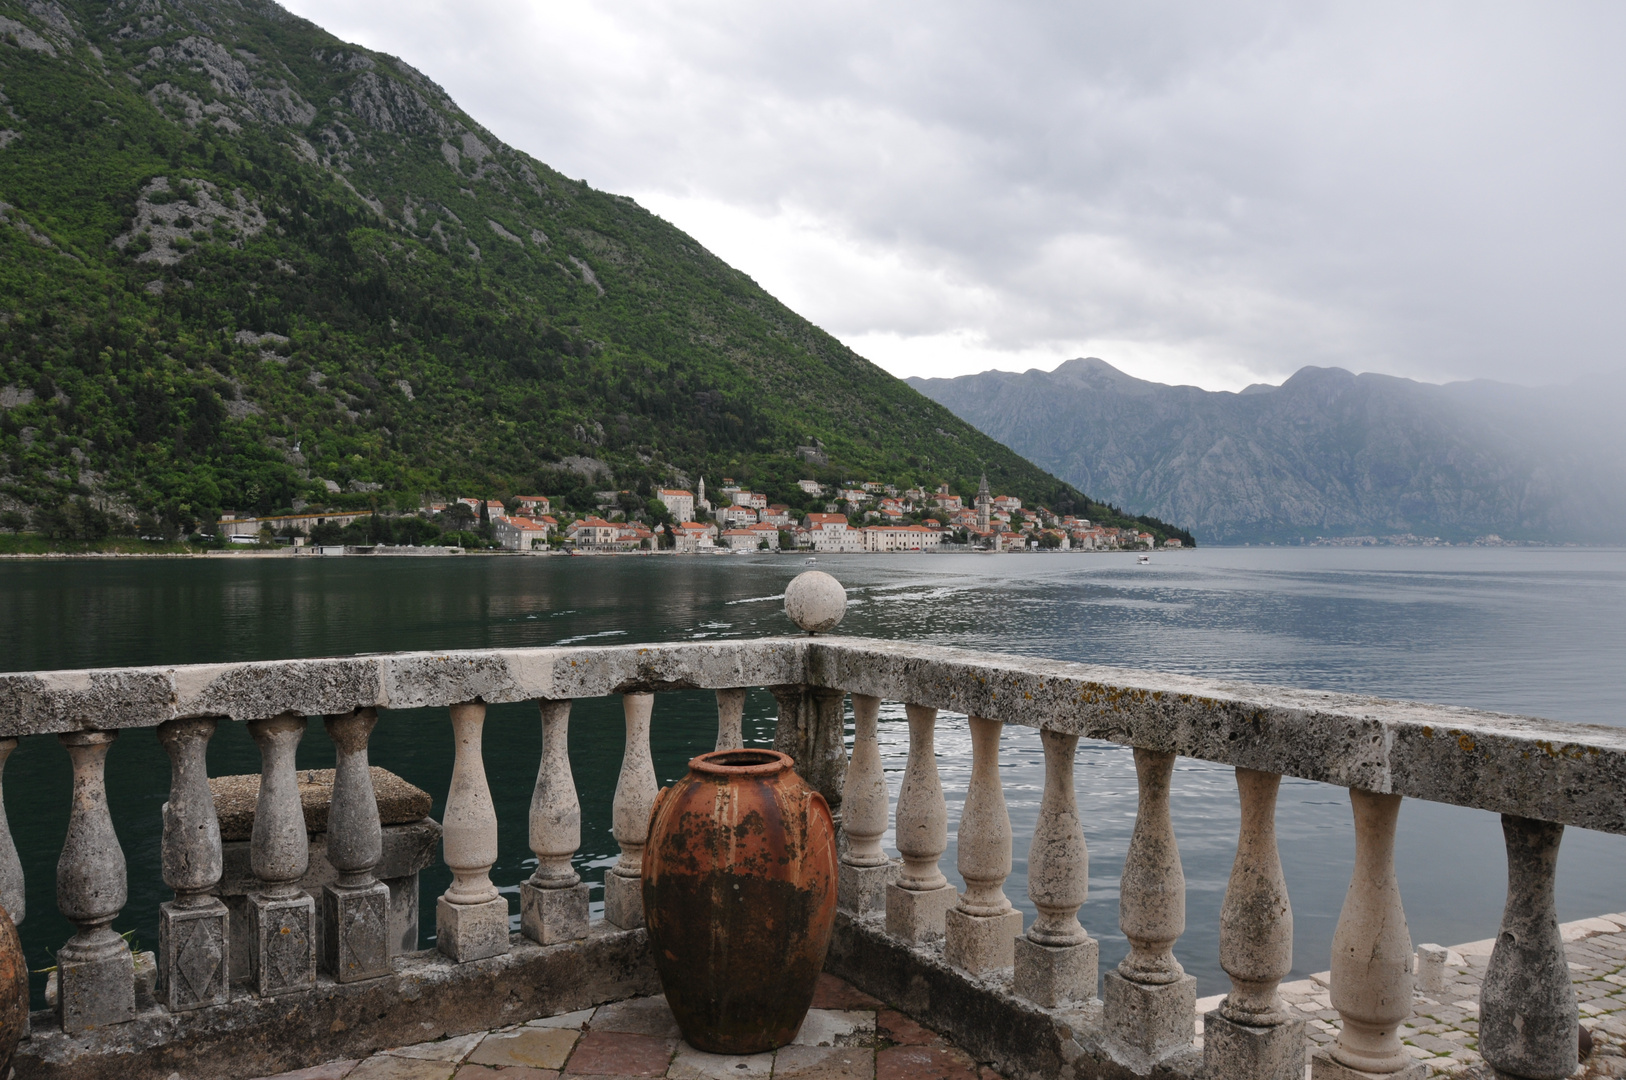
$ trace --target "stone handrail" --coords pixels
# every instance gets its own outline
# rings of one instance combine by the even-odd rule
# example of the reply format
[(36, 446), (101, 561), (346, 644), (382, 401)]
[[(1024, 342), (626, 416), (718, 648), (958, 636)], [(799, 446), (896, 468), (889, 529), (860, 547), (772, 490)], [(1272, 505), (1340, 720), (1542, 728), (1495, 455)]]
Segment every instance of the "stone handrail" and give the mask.
[[(212, 892), (221, 877), (220, 835), (204, 772), (206, 746), (220, 719), (247, 723), (263, 756), (251, 854), (257, 886), (248, 906), (251, 988), (262, 999), (310, 992), (320, 976), (341, 984), (382, 978), (397, 960), (385, 930), (389, 891), (372, 874), (381, 849), (366, 751), (380, 709), (449, 708), (456, 759), (444, 816), (445, 860), (455, 879), (436, 906), (438, 950), (457, 964), (508, 954), (509, 908), (491, 879), (497, 823), (479, 751), (486, 704), (538, 701), (544, 740), (528, 828), (538, 870), (520, 886), (522, 938), (546, 947), (588, 935), (587, 888), (570, 865), (580, 842), (580, 809), (565, 747), (571, 699), (622, 695), (628, 739), (613, 809), (620, 859), (605, 873), (605, 925), (631, 932), (643, 924), (639, 863), (655, 788), (648, 738), (660, 691), (709, 688), (718, 691), (718, 747), (738, 746), (744, 687), (768, 687), (780, 704), (775, 743), (826, 796), (845, 830), (839, 904), (851, 916), (978, 979), (1009, 969), (1011, 993), (1043, 1010), (1099, 1009), (1103, 1047), (1117, 1067), (1140, 1074), (1193, 1057), (1195, 985), (1173, 952), (1185, 927), (1184, 879), (1167, 803), (1177, 754), (1235, 766), (1242, 812), (1237, 858), (1221, 919), (1221, 960), (1234, 989), (1204, 1023), (1203, 1066), (1210, 1077), (1302, 1077), (1304, 1029), (1281, 1010), (1275, 989), (1291, 965), (1292, 917), (1274, 840), (1275, 794), (1282, 774), (1350, 788), (1358, 862), (1334, 941), (1331, 998), (1344, 1023), (1337, 1044), (1311, 1062), (1315, 1078), (1419, 1075), (1395, 1033), (1410, 1011), (1411, 946), (1392, 869), (1395, 817), (1404, 796), (1475, 807), (1503, 814), (1511, 867), (1507, 927), (1517, 927), (1517, 942), (1497, 949), (1485, 986), (1521, 988), (1482, 1007), (1484, 1056), (1506, 1077), (1561, 1077), (1575, 1066), (1575, 1013), (1550, 896), (1563, 825), (1626, 833), (1626, 731), (1464, 709), (864, 639), (814, 636), (733, 642), (467, 651), (171, 667), (0, 674), (0, 767), (18, 737), (56, 733), (74, 761), (73, 810), (58, 872), (58, 906), (78, 929), (59, 954), (57, 1018), (65, 1034), (122, 1023), (135, 1016), (131, 953), (109, 926), (124, 904), (124, 860), (108, 816), (103, 769), (107, 746), (122, 728), (156, 727), (174, 766), (164, 825), (164, 879), (176, 893), (159, 915), (159, 1001), (173, 1014), (228, 1005), (228, 912)], [(1119, 923), (1132, 949), (1097, 992), (1097, 947), (1077, 919), (1088, 885), (1087, 845), (1073, 793), (1073, 759), (1080, 736), (1133, 746), (1141, 793), (1123, 874)], [(1004, 891), (1013, 843), (996, 764), (1001, 731), (1011, 723), (1041, 729), (1046, 784), (1030, 852), (1030, 896), (1040, 916), (1027, 931)], [(339, 750), (327, 850), (340, 878), (313, 898), (299, 886), (308, 859), (293, 756), (310, 716), (322, 716)], [(963, 895), (941, 873), (949, 820), (932, 745), (940, 709), (969, 715), (973, 758), (957, 836)], [(879, 850), (888, 812), (874, 725), (881, 699), (906, 704), (911, 744), (895, 815), (899, 861)], [(0, 817), (0, 896), (21, 896), (21, 870)], [(850, 693), (857, 723), (849, 768), (842, 703)]]

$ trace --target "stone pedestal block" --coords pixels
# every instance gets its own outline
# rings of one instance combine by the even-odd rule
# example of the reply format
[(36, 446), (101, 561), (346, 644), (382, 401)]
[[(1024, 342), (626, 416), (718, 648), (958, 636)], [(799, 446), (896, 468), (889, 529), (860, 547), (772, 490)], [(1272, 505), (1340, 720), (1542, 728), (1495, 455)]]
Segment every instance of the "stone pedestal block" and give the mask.
[(179, 907), (174, 901), (160, 904), (157, 959), (159, 996), (170, 1012), (179, 1012), (227, 1002), (230, 995), (230, 939), (227, 908), (220, 900), (211, 898), (207, 904), (194, 907)]
[(905, 889), (895, 883), (887, 885), (885, 896), (886, 928), (889, 934), (913, 943), (918, 943), (942, 938), (945, 933), (945, 914), (957, 904), (958, 894), (952, 885), (946, 884), (936, 889), (917, 891)]
[(638, 929), (645, 925), (641, 876), (625, 877), (612, 871), (606, 873), (604, 882), (605, 902), (604, 919), (610, 924), (624, 930)]
[(436, 921), (438, 950), (458, 963), (462, 963), (504, 954), (510, 950), (508, 901), (500, 897), (484, 903), (463, 905), (450, 903), (443, 896), (437, 901)]
[(1306, 1067), (1306, 1049), (1305, 1022), (1299, 1019), (1268, 1027), (1257, 1027), (1240, 1024), (1225, 1018), (1217, 1009), (1204, 1015), (1204, 1059), (1206, 1080), (1303, 1080)]
[(322, 890), (322, 970), (342, 983), (355, 982), (391, 974), (393, 970), (390, 928), (391, 891), (384, 883), (375, 881), (372, 885), (352, 887), (328, 884)]
[(1041, 945), (1023, 937), (1016, 940), (1014, 961), (1015, 973), (1013, 989), (1017, 995), (1047, 1008), (1055, 1008), (1095, 998), (1098, 978), (1098, 944), (1093, 938), (1076, 945), (1056, 947)]
[(1436, 944), (1422, 944), (1417, 947), (1415, 957), (1416, 989), (1428, 994), (1437, 994), (1443, 991), (1447, 983), (1447, 962), (1449, 954), (1447, 949)]
[(309, 894), (300, 892), (292, 896), (275, 898), (256, 893), (248, 895), (249, 937), (249, 974), (254, 991), (262, 998), (308, 990), (314, 986), (316, 971), (316, 921), (315, 902)]
[(589, 932), (589, 886), (583, 881), (566, 888), (542, 888), (527, 882), (521, 885), (521, 931), (525, 937), (539, 944), (548, 945), (583, 939)]
[(1390, 1073), (1371, 1073), (1349, 1067), (1333, 1059), (1327, 1049), (1318, 1049), (1311, 1055), (1310, 1080), (1426, 1080), (1428, 1071), (1422, 1063), (1414, 1062), (1398, 1071)]
[(1188, 974), (1168, 984), (1144, 984), (1130, 981), (1114, 970), (1105, 975), (1103, 989), (1104, 1013), (1108, 1046), (1114, 1054), (1136, 1071), (1144, 1071), (1171, 1055), (1192, 1046), (1195, 1035), (1196, 980)]
[(838, 908), (859, 916), (884, 911), (886, 888), (897, 880), (901, 863), (894, 860), (877, 866), (860, 867), (839, 863), (838, 874)]
[(63, 1031), (69, 1033), (123, 1023), (134, 1019), (136, 1008), (134, 957), (123, 941), (113, 934), (115, 943), (84, 957), (70, 957), (67, 947), (58, 952), (58, 1012)]
[(1015, 960), (1015, 944), (1023, 929), (1021, 912), (1014, 910), (995, 916), (970, 916), (954, 907), (945, 912), (945, 959), (951, 964), (974, 975), (1013, 967)]

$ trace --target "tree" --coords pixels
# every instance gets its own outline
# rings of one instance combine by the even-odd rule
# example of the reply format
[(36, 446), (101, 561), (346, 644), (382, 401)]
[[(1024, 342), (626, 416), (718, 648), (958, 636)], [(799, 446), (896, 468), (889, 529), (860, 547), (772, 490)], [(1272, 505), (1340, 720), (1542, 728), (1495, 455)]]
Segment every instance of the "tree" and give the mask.
[(8, 510), (0, 514), (0, 527), (10, 532), (15, 533), (21, 532), (27, 525), (27, 519), (23, 514), (15, 510)]

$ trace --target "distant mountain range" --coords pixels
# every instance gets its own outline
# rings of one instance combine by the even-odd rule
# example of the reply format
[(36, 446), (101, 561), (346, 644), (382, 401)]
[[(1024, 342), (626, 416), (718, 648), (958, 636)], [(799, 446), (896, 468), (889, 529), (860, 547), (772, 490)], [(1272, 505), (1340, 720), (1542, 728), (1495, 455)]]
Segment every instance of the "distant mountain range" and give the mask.
[(951, 379), (909, 379), (911, 385), (997, 440), (1097, 498), (1186, 527), (1204, 542), (1284, 541), (1322, 536), (1415, 534), (1461, 540), (1492, 533), (1511, 539), (1618, 543), (1626, 533), (1626, 426), (1621, 419), (1622, 385), (1598, 378), (1566, 387), (1533, 389), (1485, 381), (1436, 385), (1383, 375), (1306, 366), (1278, 387), (1258, 383), (1236, 394), (1155, 383), (1131, 377), (1099, 359), (1072, 359), (1053, 371), (988, 372)]

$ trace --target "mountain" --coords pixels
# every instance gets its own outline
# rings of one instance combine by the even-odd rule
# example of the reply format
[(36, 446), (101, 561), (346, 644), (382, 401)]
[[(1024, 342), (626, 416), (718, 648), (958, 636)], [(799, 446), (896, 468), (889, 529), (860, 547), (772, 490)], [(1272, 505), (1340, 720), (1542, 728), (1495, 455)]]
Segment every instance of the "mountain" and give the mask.
[(801, 478), (951, 485), (968, 496), (984, 467), (996, 491), (1101, 518), (1114, 516), (857, 355), (631, 199), (593, 189), (500, 142), (427, 77), (396, 59), (349, 45), (264, 0), (0, 0), (0, 510), (14, 529), (22, 513), (84, 497), (132, 525), (174, 533), (225, 509), (266, 514), (310, 503), (417, 507), (424, 493), (493, 495), (539, 491), (578, 509), (593, 506), (595, 488), (634, 489), (727, 476), (781, 498)]
[(951, 379), (910, 379), (911, 385), (1044, 468), (1132, 512), (1157, 515), (1218, 543), (1336, 536), (1415, 534), (1462, 540), (1494, 532), (1508, 539), (1618, 543), (1626, 532), (1626, 444), (1620, 423), (1621, 385), (1596, 378), (1565, 388), (1530, 389), (1483, 381), (1436, 385), (1383, 375), (1306, 366), (1278, 387), (1259, 383), (1236, 394), (1142, 381), (1094, 358), (1070, 360), (1052, 371), (988, 372)]

